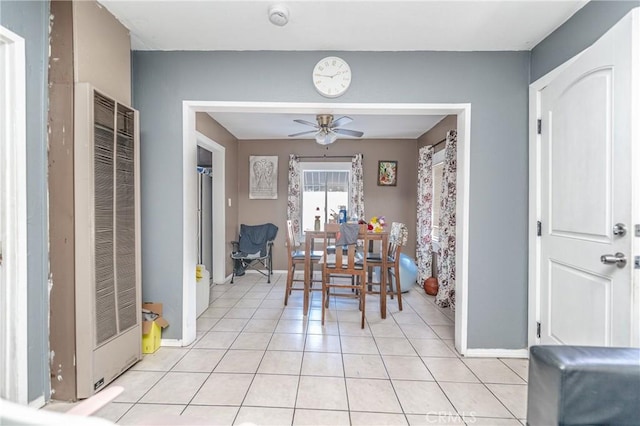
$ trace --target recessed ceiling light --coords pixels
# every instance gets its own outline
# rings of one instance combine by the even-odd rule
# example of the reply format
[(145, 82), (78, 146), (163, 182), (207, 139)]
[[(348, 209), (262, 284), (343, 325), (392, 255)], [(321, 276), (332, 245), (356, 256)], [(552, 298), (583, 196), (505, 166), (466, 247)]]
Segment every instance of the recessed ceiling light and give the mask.
[(270, 22), (277, 26), (285, 26), (288, 22), (289, 16), (289, 12), (285, 5), (272, 5), (269, 9), (269, 18)]

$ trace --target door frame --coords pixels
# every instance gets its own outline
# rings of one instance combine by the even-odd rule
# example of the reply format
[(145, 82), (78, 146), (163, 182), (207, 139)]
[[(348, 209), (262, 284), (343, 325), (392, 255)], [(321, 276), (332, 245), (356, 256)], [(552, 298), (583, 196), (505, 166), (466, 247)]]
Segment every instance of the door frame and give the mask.
[[(541, 343), (537, 336), (537, 324), (540, 320), (541, 254), (541, 240), (537, 235), (537, 222), (541, 217), (541, 135), (537, 134), (538, 120), (542, 118), (541, 91), (591, 48), (587, 48), (529, 85), (529, 224), (528, 231), (529, 241), (528, 246), (529, 250), (528, 335), (528, 347)], [(631, 282), (632, 294), (631, 335), (631, 344), (640, 347), (640, 269), (631, 269)], [(620, 20), (632, 19), (632, 68), (640, 69), (640, 11), (637, 7)], [(632, 219), (628, 233), (633, 234), (635, 224), (640, 224), (640, 171), (636, 166), (632, 171), (631, 183), (632, 187)], [(631, 90), (637, 95), (633, 96), (632, 117), (640, 115), (640, 87), (635, 87)], [(633, 236), (632, 251), (628, 257), (632, 268), (634, 257), (640, 255), (640, 238)], [(631, 164), (640, 164), (640, 146), (632, 142)], [(640, 125), (637, 120), (632, 120), (632, 139), (640, 142)], [(633, 84), (640, 84), (637, 77)]]
[(2, 276), (0, 292), (0, 346), (3, 352), (0, 356), (0, 388), (3, 398), (23, 404), (28, 404), (27, 276), (26, 185), (26, 86), (25, 43), (23, 38), (0, 25), (0, 63), (5, 64), (0, 71), (0, 123), (6, 123), (0, 126), (0, 171), (3, 175), (0, 181), (0, 204), (5, 211), (0, 216), (0, 233), (6, 239), (2, 242), (3, 264), (0, 270)]
[[(196, 112), (281, 113), (315, 114), (325, 112), (334, 114), (405, 115), (446, 115), (455, 114), (457, 118), (458, 146), (457, 154), (458, 174), (457, 180), (456, 235), (456, 275), (455, 347), (464, 356), (467, 352), (468, 308), (468, 284), (469, 212), (471, 118), (471, 103), (436, 104), (424, 103), (312, 103), (290, 102), (243, 102), (221, 101), (183, 101), (183, 199), (184, 218), (195, 217), (195, 203), (188, 200), (189, 194), (195, 194), (196, 184), (195, 174), (190, 172), (195, 166), (191, 167), (191, 159), (195, 159), (195, 154), (197, 141), (195, 128)], [(182, 345), (189, 345), (195, 338), (195, 273), (195, 225), (188, 224), (186, 220), (183, 226), (183, 334)]]
[[(226, 209), (224, 208), (226, 195), (225, 192), (225, 147), (221, 145), (199, 132), (196, 132), (197, 147), (198, 146), (212, 153), (212, 203), (211, 207), (212, 215), (212, 231), (214, 235), (225, 232)], [(226, 243), (222, 237), (212, 240), (212, 266), (211, 277), (214, 283), (221, 283), (226, 280), (225, 269), (225, 247)]]

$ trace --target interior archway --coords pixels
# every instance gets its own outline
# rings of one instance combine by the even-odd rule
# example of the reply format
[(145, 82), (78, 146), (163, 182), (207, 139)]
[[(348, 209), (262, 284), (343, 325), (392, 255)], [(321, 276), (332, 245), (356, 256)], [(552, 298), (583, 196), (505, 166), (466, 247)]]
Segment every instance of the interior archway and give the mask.
[[(188, 173), (195, 168), (195, 156), (198, 140), (195, 125), (195, 112), (213, 113), (218, 112), (251, 113), (294, 113), (307, 114), (328, 113), (332, 114), (393, 115), (456, 115), (458, 136), (458, 174), (457, 185), (458, 201), (456, 209), (457, 222), (456, 231), (457, 240), (456, 255), (456, 280), (455, 347), (463, 356), (467, 350), (468, 284), (468, 248), (470, 149), (470, 124), (471, 104), (416, 104), (380, 103), (318, 103), (183, 101), (183, 191), (184, 195), (183, 218), (196, 217), (195, 199), (191, 200), (189, 196), (195, 197), (196, 179), (194, 173)], [(195, 225), (185, 219), (183, 227), (183, 304), (182, 345), (188, 345), (196, 339), (195, 284), (195, 262), (196, 238)], [(219, 232), (224, 236), (224, 228), (214, 227), (214, 233)]]

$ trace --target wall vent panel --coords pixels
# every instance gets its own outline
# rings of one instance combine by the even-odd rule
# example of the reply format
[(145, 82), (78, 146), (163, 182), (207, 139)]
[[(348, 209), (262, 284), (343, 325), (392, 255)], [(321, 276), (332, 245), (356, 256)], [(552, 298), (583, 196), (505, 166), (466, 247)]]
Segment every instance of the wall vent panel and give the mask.
[(104, 388), (120, 374), (141, 358), (141, 302), (139, 220), (139, 146), (136, 111), (97, 91), (88, 84), (79, 82), (76, 86), (75, 106), (76, 110), (75, 131), (74, 163), (74, 200), (76, 252), (76, 332), (77, 398), (85, 398)]

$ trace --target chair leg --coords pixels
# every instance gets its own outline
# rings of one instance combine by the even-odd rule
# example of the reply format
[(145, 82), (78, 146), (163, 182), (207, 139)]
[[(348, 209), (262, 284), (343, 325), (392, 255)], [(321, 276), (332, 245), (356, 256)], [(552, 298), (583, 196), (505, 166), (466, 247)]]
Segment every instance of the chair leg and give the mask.
[(329, 301), (330, 295), (330, 289), (328, 288), (325, 289), (327, 290), (323, 290), (323, 293), (326, 293), (326, 299), (325, 306), (328, 310), (328, 307), (330, 300)]
[(321, 323), (324, 327), (325, 319), (325, 307), (326, 309), (325, 303), (327, 300), (325, 278), (324, 270), (323, 272), (322, 277), (322, 308)]
[(373, 268), (372, 266), (368, 266), (367, 277), (367, 289), (370, 293), (372, 290), (373, 284), (372, 286), (373, 280)]
[(365, 317), (366, 305), (365, 307), (366, 299), (366, 293), (367, 293), (365, 288), (366, 284), (366, 277), (362, 277), (361, 286), (361, 292), (360, 296), (362, 313), (361, 314), (361, 329), (364, 329), (365, 321)]
[(292, 266), (291, 273), (291, 275), (289, 281), (288, 288), (289, 286), (289, 295), (291, 295), (292, 294), (293, 284), (295, 277), (296, 267), (294, 263)]
[(285, 292), (284, 305), (287, 306), (288, 302), (288, 298), (291, 293), (292, 289), (293, 275), (294, 277), (295, 270), (295, 266), (292, 266), (288, 271), (288, 275), (287, 275)]
[(392, 296), (395, 292), (396, 296), (397, 294), (399, 312), (403, 310), (402, 303), (402, 291), (400, 285), (400, 280), (398, 268), (394, 267), (395, 283), (396, 283), (395, 288), (394, 290), (393, 285), (393, 278), (392, 280), (390, 269), (389, 272), (390, 276), (389, 279), (390, 284), (391, 282), (392, 290)]
[(266, 282), (270, 283), (271, 281), (272, 270), (271, 259), (269, 258), (267, 262), (267, 275), (268, 281)]

